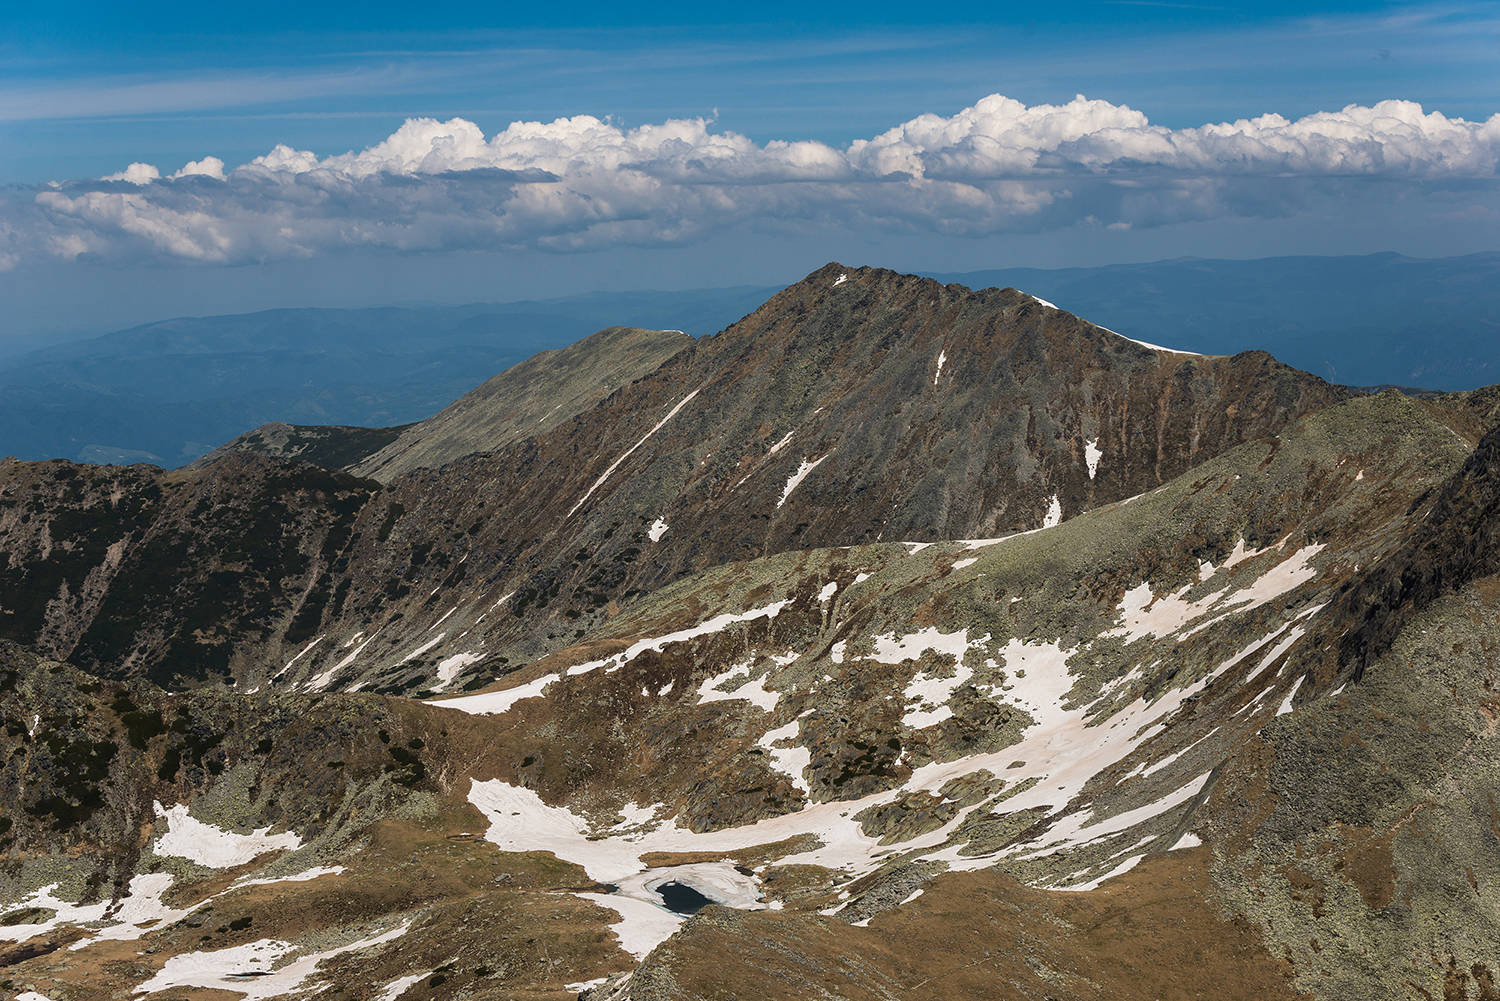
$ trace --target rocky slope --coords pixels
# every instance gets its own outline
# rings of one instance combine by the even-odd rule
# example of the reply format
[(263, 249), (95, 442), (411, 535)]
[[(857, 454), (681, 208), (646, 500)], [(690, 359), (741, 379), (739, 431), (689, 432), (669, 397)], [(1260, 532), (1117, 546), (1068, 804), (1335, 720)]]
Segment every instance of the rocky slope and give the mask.
[(545, 432), (590, 409), (615, 390), (653, 372), (675, 354), (689, 347), (694, 339), (681, 331), (610, 327), (567, 348), (541, 353), (494, 377), (430, 419), (405, 429), (396, 440), (348, 467), (353, 472), (385, 482), (416, 468), (435, 468), (476, 451), (489, 452)]
[(270, 422), (235, 438), (182, 468), (187, 471), (207, 468), (231, 453), (248, 452), (272, 458), (299, 459), (333, 470), (340, 470), (358, 462), (395, 441), (413, 425), (379, 428), (326, 425), (293, 425), (282, 422)]
[[(397, 477), (351, 516), (343, 506), (322, 516), (348, 528), (331, 542), (286, 527), (274, 543), (309, 561), (254, 618), (261, 642), (238, 645), (234, 667), (225, 665), (218, 641), (184, 619), (161, 623), (197, 601), (205, 580), (196, 563), (168, 570), (154, 550), (135, 548), (149, 533), (112, 524), (121, 567), (150, 562), (153, 580), (172, 578), (173, 610), (145, 606), (144, 590), (110, 590), (111, 569), (52, 565), (86, 544), (58, 517), (114, 518), (91, 498), (109, 496), (120, 472), (78, 471), (89, 491), (53, 498), (33, 522), (0, 516), (0, 539), (27, 558), (13, 561), (16, 587), (55, 594), (59, 577), (76, 593), (89, 572), (102, 579), (99, 607), (141, 628), (111, 631), (108, 647), (77, 654), (69, 644), (92, 628), (93, 607), (68, 615), (69, 635), (41, 646), (49, 655), (170, 680), (227, 671), (247, 690), (275, 675), (284, 683), (413, 694), (431, 687), (476, 686), (585, 634), (642, 593), (728, 561), (822, 546), (981, 537), (1048, 524), (1154, 487), (1208, 458), (1340, 399), (1343, 392), (1260, 354), (1207, 358), (1141, 346), (1013, 290), (971, 290), (886, 271), (829, 266), (779, 294), (740, 323), (672, 354), (660, 367), (558, 425), (499, 449)], [(203, 483), (244, 479), (246, 494), (214, 501), (247, 525), (264, 515), (258, 482), (284, 474), (242, 456), (200, 471), (159, 476), (193, 495)], [(456, 404), (443, 427), (502, 426), (531, 407), (523, 383), (500, 378), (486, 395)], [(580, 352), (563, 371), (575, 406), (586, 407), (601, 371)], [(0, 471), (2, 496), (32, 491), (39, 467), (16, 463)], [(638, 335), (605, 332), (594, 349), (631, 355)], [(202, 656), (159, 667), (167, 643)], [(28, 643), (41, 639), (33, 619), (7, 633)], [(179, 514), (169, 504), (158, 512), (174, 534)]]
[[(1495, 567), (1476, 561), (1466, 582), (1390, 607), (1406, 623), (1355, 683), (1351, 664), (1325, 641), (1361, 621), (1346, 597), (1411, 563), (1422, 538), (1469, 531), (1494, 498), (1487, 462), (1500, 430), (1471, 449), (1429, 406), (1391, 394), (1345, 402), (1215, 458), (1152, 491), (1029, 534), (971, 542), (887, 543), (790, 552), (705, 570), (642, 599), (576, 644), (526, 666), (489, 691), (425, 703), (387, 697), (213, 690), (171, 694), (143, 682), (104, 681), (8, 645), (3, 653), (5, 910), (0, 919), (7, 984), (63, 1000), (213, 988), (262, 999), (322, 984), (351, 998), (700, 998), (743, 993), (829, 997), (1190, 998), (1205, 990), (1251, 998), (1486, 997), (1499, 935), (1489, 806), (1496, 792), (1491, 653), (1497, 642)], [(690, 918), (662, 908), (664, 884), (690, 886), (712, 904)]]
[[(1500, 427), (1480, 433), (1493, 394), (1426, 402), (1391, 393), (1312, 405), (1329, 387), (1260, 358), (1198, 359), (1135, 346), (1011, 292), (972, 293), (884, 273), (833, 270), (783, 293), (736, 330), (676, 353), (664, 366), (537, 437), (381, 484), (294, 461), (238, 452), (196, 472), (6, 463), (0, 517), (9, 562), (0, 613), (13, 640), (0, 647), (0, 985), (29, 1000), (334, 994), (347, 999), (826, 997), (1483, 999), (1491, 996), (1500, 937), (1494, 653), (1500, 646), (1500, 562), (1492, 548)], [(1044, 433), (1029, 466), (1001, 433), (963, 433), (980, 466), (898, 422), (872, 464), (890, 483), (833, 462), (893, 398), (912, 419), (949, 420), (934, 389), (968, 420), (1029, 357), (1032, 373), (1008, 399), (1061, 399), (1113, 431), (1078, 458)], [(506, 591), (563, 545), (585, 581), (606, 555), (635, 593), (568, 610), (578, 592)], [(1194, 451), (1172, 421), (1135, 435), (1135, 385), (1219, 402)], [(972, 498), (1028, 497), (1045, 469), (1066, 517), (1025, 515), (1016, 533), (979, 533)], [(924, 302), (983, 316), (946, 328), (931, 367), (919, 367)], [(801, 385), (776, 360), (810, 351), (802, 337), (864, 378), (824, 363)], [(966, 359), (975, 325), (990, 332), (987, 364)], [(606, 536), (578, 536), (611, 512), (634, 513)], [(847, 331), (834, 294), (867, 296)], [(808, 523), (782, 540), (773, 534), (785, 509)], [(924, 493), (896, 474), (933, 463)], [(1274, 432), (1231, 442), (1241, 420)], [(712, 415), (692, 406), (710, 388), (722, 403)], [(1070, 395), (1063, 369), (1093, 388)]]
[(450, 461), (478, 451), (492, 451), (510, 443), (542, 433), (592, 407), (613, 390), (657, 369), (667, 358), (691, 344), (694, 338), (681, 332), (617, 327), (604, 329), (567, 348), (543, 351), (495, 376), (428, 420), (393, 428), (370, 428), (268, 424), (239, 436), (184, 468), (203, 469), (232, 452), (250, 452), (275, 458), (298, 458), (335, 470), (343, 469), (384, 482), (415, 468), (437, 468)]

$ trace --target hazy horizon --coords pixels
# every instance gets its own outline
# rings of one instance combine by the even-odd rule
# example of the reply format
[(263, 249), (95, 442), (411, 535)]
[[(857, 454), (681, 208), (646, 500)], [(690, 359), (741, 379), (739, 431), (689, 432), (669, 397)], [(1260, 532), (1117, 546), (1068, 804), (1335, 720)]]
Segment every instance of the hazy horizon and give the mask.
[(509, 301), (605, 290), (713, 288), (790, 283), (830, 260), (910, 271), (1085, 267), (1193, 256), (1221, 259), (1382, 253), (1435, 258), (1500, 249), (1500, 78), (1493, 73), (1500, 4), (1325, 2), (1210, 5), (1079, 1), (1047, 7), (961, 3), (926, 10), (898, 4), (758, 5), (753, 16), (668, 3), (644, 12), (600, 4), (517, 10), (458, 4), (435, 9), (269, 4), (247, 11), (168, 3), (131, 11), (96, 2), (17, 11), (0, 31), (0, 301), (0, 354), (166, 318), (301, 306), (356, 307), (408, 301)]

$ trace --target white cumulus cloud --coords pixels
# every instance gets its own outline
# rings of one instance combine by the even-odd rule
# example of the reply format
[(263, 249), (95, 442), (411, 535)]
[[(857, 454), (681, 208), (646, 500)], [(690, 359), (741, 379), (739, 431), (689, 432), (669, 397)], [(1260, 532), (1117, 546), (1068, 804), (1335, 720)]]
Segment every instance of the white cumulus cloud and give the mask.
[(1182, 130), (1153, 125), (1140, 110), (1080, 96), (1067, 104), (1031, 106), (993, 94), (949, 117), (925, 114), (844, 149), (811, 141), (757, 143), (699, 118), (627, 128), (589, 116), (514, 123), (489, 138), (469, 120), (410, 119), (390, 137), (362, 151), (326, 157), (282, 145), (230, 171), (214, 156), (191, 162), (169, 176), (140, 162), (96, 182), (59, 182), (0, 204), (16, 254), (152, 256), (229, 264), (313, 256), (353, 248), (419, 251), (520, 247), (556, 251), (684, 243), (739, 225), (921, 231), (967, 236), (1064, 228), (1082, 223), (1120, 229), (1235, 216), (1276, 217), (1294, 213), (1309, 191), (1355, 202), (1375, 184), (1439, 191), (1461, 185), (1494, 188), (1500, 159), (1500, 114), (1477, 124), (1393, 100), (1288, 120), (1276, 114)]
[(200, 161), (190, 161), (175, 173), (171, 175), (172, 179), (188, 176), (203, 176), (212, 177), (220, 180), (224, 179), (224, 161), (216, 157), (206, 156)]
[(102, 181), (125, 181), (137, 185), (145, 185), (160, 178), (160, 173), (155, 166), (143, 163), (132, 163), (125, 170), (102, 177)]

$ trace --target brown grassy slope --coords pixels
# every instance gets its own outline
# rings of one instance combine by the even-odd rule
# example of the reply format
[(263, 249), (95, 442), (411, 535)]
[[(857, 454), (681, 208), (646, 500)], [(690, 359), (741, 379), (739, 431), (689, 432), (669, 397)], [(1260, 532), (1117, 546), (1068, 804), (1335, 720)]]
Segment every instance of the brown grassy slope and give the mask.
[(1203, 997), (1264, 1001), (1305, 997), (1290, 986), (1290, 966), (1268, 954), (1253, 926), (1238, 916), (1226, 920), (1212, 902), (1214, 887), (1206, 872), (1208, 848), (1151, 857), (1127, 874), (1087, 893), (1052, 893), (1029, 889), (1000, 873), (984, 871), (938, 877), (913, 903), (875, 917), (865, 929), (836, 919), (791, 912), (706, 911), (648, 957), (631, 986), (632, 1001), (756, 999), (778, 1001), (818, 997), (856, 1001), (979, 999), (986, 1001), (1192, 1001)]

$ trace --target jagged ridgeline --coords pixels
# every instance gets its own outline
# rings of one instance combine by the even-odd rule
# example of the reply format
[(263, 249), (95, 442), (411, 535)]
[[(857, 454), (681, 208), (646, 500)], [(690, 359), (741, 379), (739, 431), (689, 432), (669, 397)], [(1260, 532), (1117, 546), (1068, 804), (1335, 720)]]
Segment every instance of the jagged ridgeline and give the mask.
[(1259, 354), (1205, 358), (1134, 343), (1026, 296), (830, 264), (714, 338), (617, 328), (501, 375), (429, 422), (387, 432), (272, 427), (242, 438), (194, 469), (0, 464), (0, 761), (0, 985), (28, 1001), (213, 996), (373, 999), (952, 998), (1492, 998), (1500, 941), (1496, 684), (1500, 590), (1494, 535), (1500, 447), (1493, 390), (1414, 401), (1395, 392), (1356, 397)]

